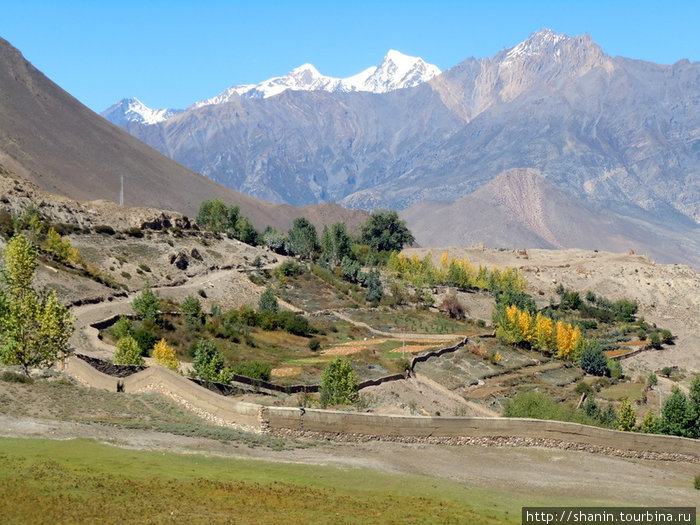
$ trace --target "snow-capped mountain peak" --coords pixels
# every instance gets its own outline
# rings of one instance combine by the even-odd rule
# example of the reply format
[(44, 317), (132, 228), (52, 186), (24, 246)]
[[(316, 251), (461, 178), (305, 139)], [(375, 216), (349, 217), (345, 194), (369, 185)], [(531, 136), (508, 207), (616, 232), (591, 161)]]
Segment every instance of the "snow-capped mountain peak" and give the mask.
[(414, 86), (427, 81), (441, 73), (440, 69), (433, 65), (427, 63), (420, 58), (405, 55), (395, 50), (390, 50), (378, 66), (373, 66), (355, 75), (344, 78), (336, 78), (323, 75), (311, 64), (304, 64), (294, 69), (284, 76), (272, 78), (256, 85), (244, 85), (232, 87), (215, 97), (194, 104), (193, 108), (226, 102), (236, 95), (248, 98), (267, 98), (278, 95), (286, 90), (309, 91), (347, 92), (360, 91), (376, 93), (384, 93), (395, 90)]
[(529, 56), (536, 56), (545, 54), (547, 51), (568, 38), (566, 34), (558, 34), (551, 30), (545, 28), (531, 35), (525, 40), (511, 49), (506, 55), (504, 61), (508, 61)]
[(159, 110), (150, 108), (136, 98), (127, 98), (121, 100), (101, 113), (102, 116), (113, 123), (119, 125), (126, 122), (134, 122), (146, 124), (155, 124), (164, 121), (173, 116), (182, 112), (182, 110), (170, 109), (161, 109)]
[[(215, 97), (194, 103), (189, 109), (225, 103), (239, 97), (258, 99), (273, 97), (287, 90), (302, 91), (357, 92), (384, 93), (404, 88), (413, 87), (428, 81), (441, 73), (440, 69), (416, 57), (405, 55), (395, 50), (389, 50), (379, 65), (370, 67), (353, 76), (342, 78), (329, 77), (322, 74), (311, 64), (306, 63), (292, 70), (284, 76), (274, 77), (257, 84), (241, 85), (230, 87)], [(149, 108), (135, 98), (124, 99), (102, 112), (102, 116), (118, 125), (128, 122), (135, 122), (145, 124), (157, 124), (182, 111), (169, 109), (157, 110)]]

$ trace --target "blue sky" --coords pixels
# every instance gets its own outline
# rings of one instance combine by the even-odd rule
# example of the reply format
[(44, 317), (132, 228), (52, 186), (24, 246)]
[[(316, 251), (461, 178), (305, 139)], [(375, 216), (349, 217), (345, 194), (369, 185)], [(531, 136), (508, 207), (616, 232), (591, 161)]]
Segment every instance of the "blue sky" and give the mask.
[(39, 69), (94, 111), (101, 111), (121, 98), (135, 96), (151, 107), (185, 107), (193, 102), (216, 95), (229, 86), (257, 82), (280, 75), (305, 62), (313, 63), (324, 75), (346, 77), (378, 63), (389, 48), (418, 56), (446, 70), (469, 56), (486, 57), (513, 46), (543, 27), (571, 35), (587, 32), (609, 54), (669, 64), (683, 58), (700, 61), (700, 1), (541, 1), (381, 1), (269, 1), (265, 2), (153, 0), (111, 2), (106, 0), (72, 1), (0, 0), (0, 36), (15, 46)]

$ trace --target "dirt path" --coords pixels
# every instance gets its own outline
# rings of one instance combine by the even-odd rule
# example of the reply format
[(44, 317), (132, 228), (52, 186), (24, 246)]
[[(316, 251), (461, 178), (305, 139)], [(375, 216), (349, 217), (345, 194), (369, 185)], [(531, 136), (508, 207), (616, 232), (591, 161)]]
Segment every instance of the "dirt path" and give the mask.
[[(175, 286), (166, 286), (154, 287), (153, 291), (161, 298), (168, 298), (180, 302), (188, 295), (195, 294), (201, 290), (212, 297), (208, 302), (213, 302), (217, 298), (227, 293), (232, 297), (236, 297), (239, 303), (243, 304), (256, 301), (261, 292), (262, 288), (252, 283), (239, 271), (235, 269), (219, 270), (190, 278), (187, 283)], [(113, 355), (114, 347), (101, 341), (98, 336), (98, 330), (90, 325), (116, 315), (124, 315), (133, 313), (132, 306), (133, 299), (138, 296), (140, 292), (131, 292), (128, 296), (98, 303), (82, 305), (73, 309), (73, 314), (76, 319), (74, 332), (70, 340), (71, 345), (96, 357), (109, 359)], [(281, 303), (283, 307), (296, 310), (293, 306)]]

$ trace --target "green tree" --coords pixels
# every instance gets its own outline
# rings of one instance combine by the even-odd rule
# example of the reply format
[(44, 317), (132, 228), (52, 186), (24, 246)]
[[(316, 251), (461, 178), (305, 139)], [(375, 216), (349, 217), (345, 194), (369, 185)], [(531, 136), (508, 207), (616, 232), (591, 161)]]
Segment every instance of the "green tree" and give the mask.
[(139, 319), (156, 323), (159, 318), (160, 302), (148, 284), (141, 292), (139, 296), (134, 299), (132, 303), (132, 308)]
[(201, 203), (196, 220), (197, 224), (203, 228), (211, 231), (220, 233), (225, 231), (229, 226), (229, 211), (224, 201), (220, 199), (216, 199), (212, 201), (205, 201)]
[(641, 427), (640, 428), (641, 432), (646, 433), (652, 433), (650, 434), (656, 433), (657, 429), (657, 419), (653, 412), (650, 409), (645, 415), (642, 421)]
[(322, 373), (320, 389), (321, 395), (321, 402), (323, 406), (333, 405), (350, 404), (355, 402), (357, 398), (358, 382), (356, 375), (351, 366), (347, 358), (338, 356), (326, 368)]
[(222, 373), (224, 365), (224, 359), (213, 342), (204, 340), (201, 340), (193, 345), (192, 353), (194, 357), (193, 362), (194, 375), (199, 378), (205, 381), (220, 381), (222, 378)]
[(350, 258), (354, 257), (352, 250), (352, 243), (350, 237), (347, 232), (345, 224), (341, 222), (336, 222), (329, 228), (324, 226), (321, 243), (322, 258), (334, 267), (339, 266), (345, 258)]
[(607, 371), (607, 359), (600, 345), (595, 341), (590, 341), (585, 343), (581, 356), (580, 366), (588, 374), (599, 376), (605, 375)]
[(617, 429), (624, 431), (633, 431), (636, 426), (636, 414), (632, 405), (628, 398), (624, 398), (622, 401), (619, 412)]
[(285, 248), (287, 243), (287, 240), (285, 235), (279, 232), (268, 226), (265, 230), (262, 235), (262, 243), (269, 248), (274, 252), (280, 254), (285, 254), (286, 252)]
[(289, 250), (293, 255), (297, 255), (305, 259), (312, 259), (318, 250), (318, 238), (316, 228), (306, 218), (300, 217), (294, 220), (292, 228), (288, 231), (288, 246)]
[(50, 366), (55, 360), (59, 352), (67, 348), (69, 338), (73, 328), (73, 321), (69, 314), (68, 308), (60, 304), (55, 291), (40, 297), (31, 286), (36, 265), (37, 250), (27, 238), (20, 234), (13, 237), (8, 243), (3, 253), (4, 263), (0, 279), (4, 286), (0, 291), (0, 361), (6, 364), (22, 366), (27, 376), (31, 367)]
[(366, 296), (366, 300), (371, 303), (379, 303), (383, 295), (383, 288), (381, 282), (379, 273), (376, 269), (372, 269), (367, 275), (365, 282), (367, 289)]
[(142, 356), (142, 352), (136, 340), (132, 337), (127, 335), (119, 340), (117, 343), (117, 349), (114, 355), (114, 363), (124, 365), (143, 365), (144, 363)]
[(689, 424), (688, 419), (688, 402), (686, 396), (678, 387), (674, 386), (671, 394), (664, 403), (661, 414), (657, 424), (657, 428), (660, 433), (665, 434), (681, 436), (687, 436)]
[(116, 323), (113, 326), (110, 331), (112, 336), (117, 340), (128, 335), (133, 335), (134, 330), (131, 321), (127, 318), (123, 316), (120, 316)]
[(377, 251), (401, 251), (405, 245), (409, 245), (413, 243), (415, 239), (413, 235), (406, 226), (405, 221), (400, 220), (396, 211), (378, 210), (372, 213), (361, 229), (361, 237), (362, 243), (366, 244)]
[(278, 301), (272, 289), (268, 287), (260, 296), (258, 305), (260, 311), (266, 312), (277, 313), (279, 310), (279, 306)]
[(690, 384), (689, 393), (687, 399), (687, 433), (688, 437), (696, 438), (700, 438), (700, 375), (696, 375), (691, 379)]
[(180, 309), (181, 313), (185, 318), (186, 326), (189, 331), (197, 331), (203, 324), (205, 315), (202, 309), (201, 303), (198, 298), (192, 295), (188, 295), (181, 305)]
[(240, 217), (235, 224), (235, 234), (234, 236), (242, 242), (254, 246), (258, 244), (258, 240), (259, 234), (247, 217)]

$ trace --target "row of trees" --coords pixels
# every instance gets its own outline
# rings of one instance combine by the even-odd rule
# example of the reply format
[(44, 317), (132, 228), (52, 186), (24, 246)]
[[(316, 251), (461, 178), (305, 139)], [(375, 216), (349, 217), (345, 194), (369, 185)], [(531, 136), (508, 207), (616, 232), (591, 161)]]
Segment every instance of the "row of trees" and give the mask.
[(501, 270), (497, 268), (489, 269), (481, 264), (477, 269), (467, 258), (450, 258), (446, 252), (442, 254), (439, 265), (435, 265), (430, 251), (422, 260), (415, 254), (409, 258), (402, 253), (392, 252), (387, 262), (387, 269), (400, 278), (408, 281), (417, 288), (428, 286), (441, 285), (454, 286), (464, 289), (481, 289), (496, 292), (508, 289), (514, 291), (523, 292), (527, 286), (526, 278), (516, 269), (510, 268)]
[(586, 342), (579, 327), (560, 321), (555, 321), (539, 312), (534, 316), (527, 310), (521, 310), (515, 305), (508, 305), (496, 319), (497, 324), (496, 335), (504, 341), (510, 344), (528, 343), (530, 347), (539, 351), (551, 354), (563, 359), (580, 360), (581, 354)]
[(361, 250), (353, 249), (354, 246), (363, 245), (376, 252), (398, 250), (414, 242), (414, 237), (395, 211), (378, 210), (371, 214), (361, 228), (359, 235), (353, 236), (348, 232), (345, 224), (340, 222), (324, 227), (320, 240), (316, 227), (307, 219), (303, 217), (295, 219), (291, 228), (285, 233), (277, 231), (269, 226), (262, 232), (255, 230), (249, 219), (241, 214), (238, 206), (227, 206), (222, 199), (202, 202), (196, 219), (199, 226), (207, 230), (219, 233), (225, 233), (232, 237), (253, 245), (264, 245), (277, 253), (296, 256), (306, 260), (322, 260), (333, 266), (339, 266), (345, 257), (355, 258)]

